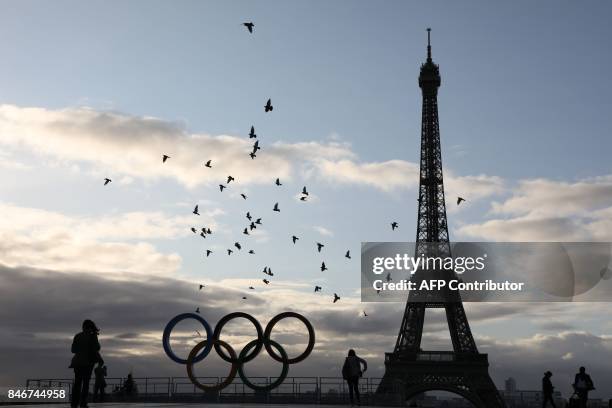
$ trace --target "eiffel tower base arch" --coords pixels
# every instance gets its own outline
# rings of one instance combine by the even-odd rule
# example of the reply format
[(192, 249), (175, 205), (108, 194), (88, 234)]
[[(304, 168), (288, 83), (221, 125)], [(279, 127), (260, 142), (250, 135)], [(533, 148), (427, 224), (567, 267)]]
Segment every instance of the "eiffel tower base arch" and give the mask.
[(383, 395), (389, 393), (400, 393), (405, 402), (413, 397), (427, 391), (447, 391), (460, 395), (473, 404), (476, 408), (506, 408), (505, 404), (498, 392), (488, 372), (488, 354), (472, 353), (465, 353), (459, 354), (452, 352), (422, 351), (415, 353), (386, 353), (385, 360), (385, 373), (377, 390), (377, 395)]

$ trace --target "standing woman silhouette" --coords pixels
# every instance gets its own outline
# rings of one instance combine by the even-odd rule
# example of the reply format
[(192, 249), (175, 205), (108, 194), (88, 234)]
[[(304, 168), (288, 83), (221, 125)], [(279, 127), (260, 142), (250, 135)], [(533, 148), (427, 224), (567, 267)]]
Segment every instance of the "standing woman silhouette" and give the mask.
[(92, 373), (94, 365), (102, 360), (99, 353), (100, 349), (98, 338), (99, 329), (92, 320), (87, 319), (83, 321), (82, 328), (82, 332), (76, 334), (74, 337), (71, 350), (74, 355), (69, 367), (74, 369), (75, 376), (72, 390), (71, 407), (74, 408), (79, 407), (84, 408), (88, 406), (87, 401), (89, 389), (89, 383)]

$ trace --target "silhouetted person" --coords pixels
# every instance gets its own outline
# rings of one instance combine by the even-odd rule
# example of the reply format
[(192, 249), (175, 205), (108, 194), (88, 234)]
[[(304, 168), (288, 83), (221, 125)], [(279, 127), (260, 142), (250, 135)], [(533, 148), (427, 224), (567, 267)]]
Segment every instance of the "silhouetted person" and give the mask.
[(105, 378), (107, 375), (107, 368), (102, 361), (98, 361), (98, 366), (94, 369), (95, 379), (93, 395), (93, 401), (96, 402), (98, 401), (103, 402), (104, 400), (106, 383)]
[(542, 407), (545, 408), (549, 400), (553, 408), (556, 408), (553, 398), (553, 393), (554, 387), (550, 379), (552, 375), (551, 371), (546, 371), (542, 380), (542, 390), (543, 398)]
[(121, 389), (121, 393), (126, 396), (132, 396), (136, 394), (136, 385), (133, 379), (133, 377), (131, 373), (129, 373)]
[(580, 405), (581, 408), (586, 408), (588, 399), (588, 392), (595, 389), (593, 382), (590, 376), (586, 372), (585, 367), (580, 367), (579, 371), (580, 372), (576, 374), (575, 379), (573, 386), (576, 393), (579, 399)]
[[(360, 404), (359, 383), (359, 379), (367, 369), (367, 365), (366, 361), (358, 357), (353, 349), (350, 349), (343, 365), (342, 372), (343, 378), (348, 382), (350, 401), (351, 405), (354, 405), (354, 399), (353, 395), (355, 394), (358, 406)], [(363, 372), (361, 366), (363, 363)]]
[(99, 353), (100, 347), (98, 340), (98, 336), (99, 330), (93, 321), (86, 319), (82, 325), (82, 332), (75, 335), (72, 343), (71, 350), (74, 355), (71, 363), (69, 367), (74, 369), (75, 377), (73, 387), (71, 405), (74, 408), (78, 406), (83, 407), (87, 407), (87, 400), (89, 389), (89, 383), (94, 365), (98, 362), (102, 360)]

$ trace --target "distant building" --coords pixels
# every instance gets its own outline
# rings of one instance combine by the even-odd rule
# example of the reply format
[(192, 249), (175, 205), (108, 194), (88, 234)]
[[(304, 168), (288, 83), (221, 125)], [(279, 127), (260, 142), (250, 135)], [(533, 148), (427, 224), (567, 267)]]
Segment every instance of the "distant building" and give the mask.
[(517, 390), (516, 381), (513, 377), (509, 377), (509, 378), (505, 380), (505, 392), (514, 392)]

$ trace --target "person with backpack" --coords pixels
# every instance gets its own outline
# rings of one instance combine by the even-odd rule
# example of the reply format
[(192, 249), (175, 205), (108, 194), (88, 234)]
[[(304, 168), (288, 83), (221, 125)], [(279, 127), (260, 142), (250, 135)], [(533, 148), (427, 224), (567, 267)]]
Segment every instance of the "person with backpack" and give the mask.
[(588, 392), (595, 389), (593, 382), (590, 376), (586, 372), (585, 367), (580, 367), (579, 372), (576, 374), (574, 384), (573, 383), (574, 390), (578, 397), (580, 404), (580, 408), (586, 408), (588, 400)]
[(548, 371), (544, 373), (542, 381), (542, 392), (543, 396), (542, 403), (542, 407), (545, 408), (549, 401), (553, 408), (556, 408), (553, 397), (553, 393), (554, 387), (551, 382), (550, 377), (552, 377), (552, 372)]
[[(342, 376), (347, 382), (349, 389), (349, 393), (351, 406), (354, 406), (354, 394), (358, 405), (360, 405), (359, 383), (359, 379), (367, 369), (367, 364), (365, 360), (357, 356), (354, 350), (350, 349), (344, 363), (342, 370)], [(363, 370), (361, 369), (363, 364)]]

